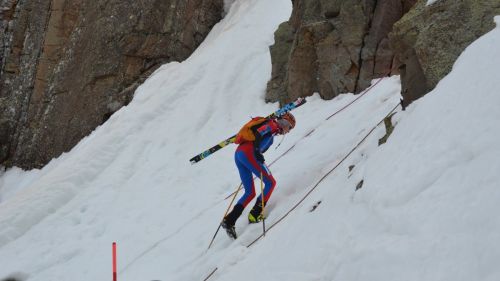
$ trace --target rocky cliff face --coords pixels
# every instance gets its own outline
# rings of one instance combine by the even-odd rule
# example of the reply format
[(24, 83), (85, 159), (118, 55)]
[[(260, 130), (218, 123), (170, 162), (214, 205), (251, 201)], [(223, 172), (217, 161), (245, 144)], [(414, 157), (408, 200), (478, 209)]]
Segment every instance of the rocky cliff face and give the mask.
[(324, 99), (330, 99), (343, 92), (360, 92), (370, 84), (371, 79), (389, 74), (395, 67), (394, 53), (389, 47), (387, 34), (392, 30), (393, 24), (401, 18), (414, 4), (417, 0), (355, 0), (351, 1), (329, 0), (294, 0), (293, 5), (293, 12), (289, 21), (281, 25), (275, 34), (275, 45), (271, 47), (271, 53), (273, 65), (272, 77), (267, 86), (267, 101), (287, 102), (301, 96), (307, 96), (317, 91)]
[(500, 0), (484, 0), (480, 1), (470, 0), (440, 0), (429, 6), (426, 6), (427, 0), (419, 0), (415, 7), (398, 22), (394, 26), (393, 32), (389, 36), (391, 46), (396, 52), (398, 58), (402, 63), (401, 68), (402, 92), (405, 106), (434, 88), (441, 79), (450, 72), (454, 62), (464, 49), (471, 43), (494, 27), (493, 16), (500, 14)]
[(81, 139), (106, 120), (111, 114), (130, 101), (137, 86), (161, 64), (171, 61), (181, 61), (187, 58), (203, 40), (214, 24), (220, 20), (223, 13), (223, 0), (159, 0), (137, 1), (100, 0), (92, 1), (70, 0), (0, 0), (0, 163), (6, 166), (17, 166), (25, 168), (41, 167), (53, 158), (70, 149)]

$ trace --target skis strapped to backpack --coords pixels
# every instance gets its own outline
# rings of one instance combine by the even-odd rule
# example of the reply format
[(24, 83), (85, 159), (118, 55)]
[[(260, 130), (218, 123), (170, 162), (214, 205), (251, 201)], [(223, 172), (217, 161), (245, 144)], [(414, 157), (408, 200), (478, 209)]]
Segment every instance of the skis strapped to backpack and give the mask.
[[(228, 145), (235, 142), (237, 135), (234, 135), (212, 147), (197, 155), (190, 159), (190, 163), (194, 164), (209, 156), (215, 152)], [(287, 104), (271, 114), (264, 118), (268, 119), (272, 119), (277, 118), (290, 111), (302, 105), (306, 102), (305, 98), (299, 98), (293, 102)]]

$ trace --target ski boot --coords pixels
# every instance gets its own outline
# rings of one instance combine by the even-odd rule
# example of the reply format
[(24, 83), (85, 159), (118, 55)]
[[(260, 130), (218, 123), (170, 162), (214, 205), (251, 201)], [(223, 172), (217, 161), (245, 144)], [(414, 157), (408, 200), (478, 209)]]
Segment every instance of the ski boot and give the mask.
[(226, 220), (227, 219), (224, 219), (221, 224), (222, 228), (224, 228), (225, 229), (228, 236), (233, 239), (237, 239), (237, 234), (235, 230), (235, 226), (233, 225), (229, 225)]
[(223, 220), (221, 224), (221, 225), (226, 231), (229, 237), (233, 239), (237, 239), (237, 235), (235, 229), (235, 223), (238, 218), (242, 213), (244, 208), (241, 204), (236, 204), (233, 209)]
[(265, 218), (262, 213), (262, 209), (261, 204), (260, 205), (258, 201), (249, 213), (248, 216), (249, 223), (257, 223), (265, 219)]

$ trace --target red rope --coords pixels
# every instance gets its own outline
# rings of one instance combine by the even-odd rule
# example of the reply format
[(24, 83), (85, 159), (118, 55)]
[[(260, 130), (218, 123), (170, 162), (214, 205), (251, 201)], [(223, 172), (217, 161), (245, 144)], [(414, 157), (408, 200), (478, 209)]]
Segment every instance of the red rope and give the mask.
[[(358, 148), (361, 143), (365, 141), (368, 136), (382, 123), (385, 117), (375, 126), (369, 132), (348, 154), (336, 165), (319, 180), (306, 194), (301, 200), (297, 203), (283, 216), (270, 226), (267, 230), (267, 232), (280, 222), (302, 203), (322, 181), (330, 174), (344, 161)], [(392, 72), (389, 71), (384, 77), (379, 78), (375, 83), (366, 89), (357, 97), (352, 101), (325, 119), (328, 120), (348, 107), (358, 100), (367, 93), (386, 77), (388, 75)], [(294, 144), (270, 163), (269, 166), (271, 166), (290, 151), (295, 148), (296, 144), (305, 138), (311, 135), (320, 125), (318, 125), (301, 138)], [(247, 248), (251, 246), (264, 236), (262, 234), (247, 246)], [(205, 281), (209, 279), (215, 272), (219, 268), (215, 268), (204, 280)], [(239, 191), (241, 183), (237, 190), (225, 198), (224, 201), (230, 197)], [(396, 109), (399, 104), (397, 104), (386, 117), (392, 113)], [(218, 229), (216, 233), (217, 235)]]
[[(363, 91), (359, 96), (342, 108), (340, 109), (336, 112), (329, 116), (329, 117), (325, 119), (328, 120), (332, 117), (345, 109), (355, 102), (367, 93), (374, 87), (383, 79), (386, 77), (381, 77), (372, 85)], [(390, 72), (387, 73), (387, 74), (388, 75)]]
[(217, 267), (202, 281), (205, 281), (209, 279), (218, 269)]
[[(386, 118), (392, 114), (400, 104), (398, 103), (390, 112), (369, 131), (356, 145), (350, 152), (343, 157), (339, 163), (338, 163), (317, 181), (307, 193), (286, 213), (269, 227), (266, 230), (267, 233), (275, 226), (283, 220), (305, 200), (319, 185), (326, 178), (347, 159), (373, 132), (384, 120)], [(246, 247), (248, 248), (254, 244), (265, 235), (261, 234)], [(204, 280), (205, 281), (209, 279), (215, 272), (219, 268), (215, 268)], [(309, 134), (312, 133), (313, 129)]]

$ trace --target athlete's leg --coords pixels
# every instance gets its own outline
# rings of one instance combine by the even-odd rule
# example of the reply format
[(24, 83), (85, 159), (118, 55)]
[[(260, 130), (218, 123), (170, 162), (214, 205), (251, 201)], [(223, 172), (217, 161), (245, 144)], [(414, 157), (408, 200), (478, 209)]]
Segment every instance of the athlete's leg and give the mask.
[(255, 196), (254, 183), (252, 174), (251, 170), (247, 168), (246, 161), (246, 157), (243, 151), (237, 151), (235, 155), (235, 160), (245, 192), (242, 197), (238, 200), (238, 204), (242, 205), (244, 208), (252, 201)]
[(255, 197), (254, 184), (253, 180), (252, 171), (248, 169), (244, 163), (245, 159), (245, 154), (238, 149), (235, 154), (235, 162), (239, 172), (242, 183), (244, 187), (244, 193), (242, 197), (238, 201), (231, 212), (224, 218), (224, 222), (227, 226), (231, 227), (235, 225), (236, 220), (240, 217), (244, 209), (248, 204)]
[[(264, 202), (268, 201), (274, 189), (276, 182), (270, 171), (265, 164), (260, 162), (256, 160), (253, 149), (253, 146), (246, 146), (241, 149), (238, 153), (239, 164), (245, 167), (245, 171), (250, 171), (254, 174), (260, 179), (261, 175), (265, 185), (264, 192)], [(262, 201), (262, 199), (259, 195), (259, 201)], [(252, 192), (253, 190), (253, 181), (252, 179)]]

